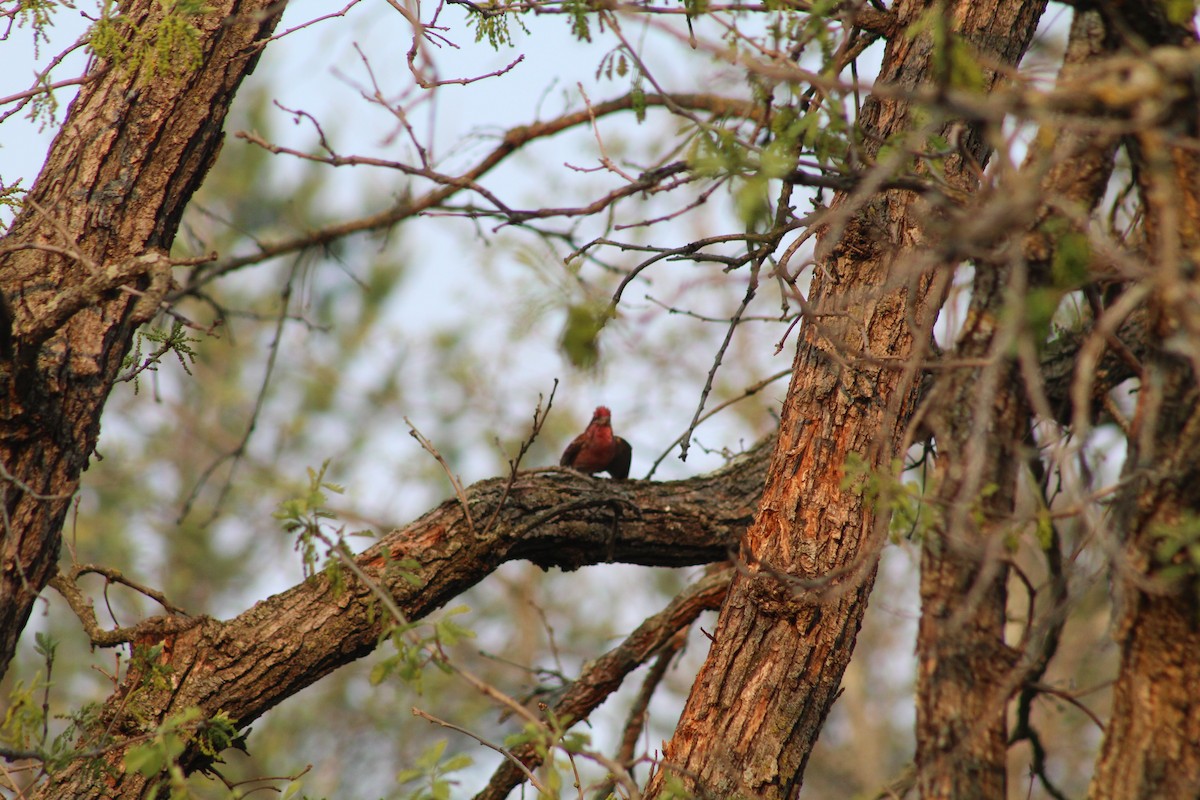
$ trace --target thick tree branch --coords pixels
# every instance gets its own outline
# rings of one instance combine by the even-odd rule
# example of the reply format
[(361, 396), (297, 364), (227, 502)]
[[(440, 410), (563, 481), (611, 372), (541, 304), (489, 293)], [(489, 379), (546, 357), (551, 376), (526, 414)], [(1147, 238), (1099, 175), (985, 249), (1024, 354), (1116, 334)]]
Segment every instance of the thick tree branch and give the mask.
[[(1146, 62), (1155, 70), (1130, 73), (1158, 79), (1158, 86), (1143, 89), (1132, 101), (1133, 116), (1143, 124), (1127, 142), (1141, 200), (1145, 267), (1154, 277), (1138, 286), (1149, 296), (1147, 327), (1153, 347), (1145, 363), (1127, 443), (1122, 486), (1114, 504), (1113, 527), (1118, 538), (1108, 542), (1116, 594), (1115, 635), (1121, 652), (1118, 677), (1113, 689), (1112, 713), (1088, 795), (1095, 800), (1200, 796), (1200, 677), (1198, 609), (1200, 605), (1200, 568), (1193, 554), (1195, 524), (1200, 515), (1200, 393), (1197, 389), (1200, 360), (1195, 344), (1200, 333), (1196, 255), (1200, 250), (1200, 157), (1195, 146), (1200, 127), (1200, 88), (1186, 62), (1197, 57), (1197, 32), (1191, 15), (1171, 23), (1165, 7), (1126, 8), (1118, 4), (1100, 4), (1107, 23), (1124, 39), (1133, 59), (1145, 59), (1145, 46), (1153, 47)], [(1168, 69), (1164, 57), (1183, 69)], [(1155, 47), (1185, 43), (1187, 48)]]
[[(463, 504), (457, 498), (444, 503), (405, 528), (391, 533), (355, 559), (370, 582), (390, 593), (404, 618), (417, 621), (490, 574), (503, 562), (517, 558), (566, 569), (613, 561), (661, 566), (684, 566), (725, 560), (752, 518), (761, 488), (771, 442), (766, 442), (729, 466), (709, 475), (676, 482), (607, 481), (560, 468), (519, 473), (497, 513), (509, 479), (491, 479), (466, 488), (465, 497), (473, 519), (496, 518), (489, 530), (471, 530)], [(371, 589), (350, 576), (340, 592), (323, 572), (225, 622), (201, 617), (180, 633), (163, 637), (162, 666), (173, 675), (170, 691), (141, 690), (137, 721), (121, 710), (124, 696), (139, 686), (140, 675), (130, 674), (102, 714), (102, 726), (126, 735), (193, 705), (210, 715), (222, 710), (244, 727), (273, 706), (337, 668), (370, 653), (378, 646), (383, 618)], [(614, 651), (588, 681), (581, 682), (564, 714), (584, 714), (633, 663), (631, 652), (647, 658), (655, 648), (656, 626), (649, 623), (625, 650)], [(88, 797), (100, 791), (89, 766), (77, 763), (66, 770), (50, 796)], [(699, 609), (694, 599), (673, 604), (665, 612), (677, 629), (685, 616)], [(107, 796), (128, 796), (144, 783), (140, 776), (124, 774)], [(198, 766), (202, 759), (194, 752), (184, 760)], [(119, 750), (106, 757), (120, 764)]]
[[(1035, 353), (1037, 344), (1030, 340), (1025, 296), (1054, 286), (1051, 263), (1067, 233), (1064, 209), (1086, 218), (1103, 195), (1112, 171), (1117, 139), (1110, 135), (1079, 135), (1069, 129), (1049, 128), (1036, 139), (1019, 174), (1000, 177), (1012, 198), (1008, 215), (1026, 229), (1025, 239), (1010, 237), (1000, 262), (977, 259), (968, 316), (951, 357), (980, 366), (943, 373), (922, 409), (938, 445), (934, 476), (936, 519), (922, 539), (921, 576), (922, 613), (918, 636), (917, 777), (922, 797), (998, 797), (1007, 793), (1007, 702), (1039, 657), (1032, 647), (1019, 654), (1005, 643), (1008, 567), (1003, 548), (1018, 493), (1022, 451), (1030, 435), (1031, 405), (1050, 407), (1043, 399), (1038, 366), (1023, 371), (1032, 378), (1029, 388), (1021, 386), (1018, 354)], [(1105, 50), (1103, 29), (1095, 13), (1077, 13), (1059, 81), (1068, 83)]]
[[(769, 438), (721, 471), (679, 482), (611, 482), (559, 469), (519, 472), (500, 506), (509, 478), (488, 480), (466, 488), (465, 497), (473, 518), (492, 520), (482, 532), (473, 535), (462, 501), (452, 498), (402, 529), (392, 532), (355, 559), (368, 578), (392, 594), (404, 617), (416, 621), (489, 575), (503, 561), (525, 558), (544, 567), (571, 568), (608, 561), (682, 567), (726, 559), (754, 517), (775, 438)], [(74, 578), (91, 568), (78, 566), (56, 581), (98, 647), (129, 641), (166, 643), (164, 662), (180, 680), (174, 691), (147, 700), (150, 717), (160, 720), (186, 706), (197, 706), (209, 713), (223, 708), (243, 727), (279, 702), (337, 668), (374, 650), (381, 629), (369, 589), (356, 582), (339, 595), (323, 573), (260, 603), (230, 621), (170, 614), (115, 631), (100, 630), (89, 602), (74, 587)], [(596, 675), (609, 681), (655, 651), (648, 639), (657, 619), (683, 624), (680, 609), (711, 595), (697, 584), (590, 669), (559, 711), (582, 717), (609, 689), (595, 690)], [(1071, 374), (1057, 365), (1069, 362), (1088, 334), (1061, 337), (1054, 353), (1046, 356), (1047, 392), (1053, 403), (1066, 403)], [(139, 680), (134, 674), (113, 697), (102, 719), (122, 732), (124, 699)], [(88, 796), (87, 769), (71, 767), (55, 786), (74, 786), (75, 796)], [(1122, 378), (1115, 356), (1112, 370), (1097, 388), (1108, 389)], [(415, 588), (393, 565), (411, 559), (420, 566), (403, 568), (421, 584)], [(493, 786), (512, 785), (505, 768), (493, 778)], [(121, 747), (105, 749), (112, 764), (120, 764)], [(1140, 353), (1145, 343), (1128, 341), (1130, 348)], [(199, 766), (195, 751), (184, 760)], [(131, 796), (124, 790), (109, 796)]]

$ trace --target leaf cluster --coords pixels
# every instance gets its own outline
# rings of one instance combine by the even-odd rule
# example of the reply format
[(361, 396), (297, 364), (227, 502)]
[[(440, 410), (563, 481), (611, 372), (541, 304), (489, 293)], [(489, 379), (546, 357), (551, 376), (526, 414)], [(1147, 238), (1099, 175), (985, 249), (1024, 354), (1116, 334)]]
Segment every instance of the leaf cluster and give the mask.
[(172, 800), (186, 800), (195, 796), (189, 788), (185, 774), (179, 760), (189, 742), (196, 743), (203, 754), (214, 756), (237, 743), (238, 735), (235, 721), (222, 711), (207, 719), (198, 707), (189, 707), (166, 719), (144, 743), (131, 748), (125, 753), (124, 764), (126, 769), (150, 777), (163, 775), (154, 788)]
[(487, 41), (490, 46), (497, 51), (504, 47), (514, 47), (514, 41), (509, 26), (510, 20), (514, 19), (525, 34), (530, 33), (519, 16), (501, 9), (498, 0), (490, 0), (485, 4), (475, 5), (467, 19), (467, 26), (475, 30), (475, 42)]
[(377, 663), (370, 672), (370, 683), (377, 686), (390, 677), (395, 676), (419, 694), (423, 691), (423, 674), (426, 667), (432, 665), (447, 674), (453, 671), (443, 648), (454, 646), (465, 639), (475, 638), (474, 632), (456, 622), (453, 617), (469, 612), (468, 606), (461, 605), (447, 610), (443, 616), (433, 623), (426, 621), (397, 623), (386, 630), (383, 639), (392, 644), (395, 654)]
[(138, 73), (142, 81), (163, 77), (175, 78), (191, 73), (199, 67), (203, 56), (200, 43), (200, 33), (195, 23), (195, 18), (212, 11), (202, 0), (158, 0), (162, 16), (157, 23), (137, 26), (118, 12), (114, 0), (105, 0), (100, 17), (93, 25), (88, 37), (89, 48), (97, 57), (109, 60), (122, 69)]
[[(122, 376), (121, 380), (132, 380), (136, 394), (140, 391), (140, 374), (144, 371), (156, 371), (164, 356), (172, 352), (188, 376), (192, 375), (191, 367), (196, 361), (197, 353), (193, 346), (202, 342), (200, 338), (190, 336), (183, 322), (176, 320), (169, 329), (154, 327), (144, 327), (137, 332), (133, 347), (122, 361), (122, 369), (126, 371)], [(144, 349), (147, 342), (155, 346), (152, 352), (146, 354)]]
[(341, 494), (345, 491), (343, 486), (324, 480), (330, 463), (327, 459), (318, 470), (307, 468), (308, 484), (303, 493), (282, 502), (272, 516), (280, 521), (285, 532), (298, 535), (294, 548), (301, 554), (305, 577), (311, 577), (318, 570), (321, 560), (321, 543), (331, 547), (326, 553), (325, 570), (337, 589), (342, 586), (341, 573), (337, 560), (331, 557), (333, 547), (344, 547), (341, 530), (337, 532), (336, 545), (325, 532), (323, 521), (335, 518), (334, 514), (326, 508), (328, 500), (327, 492)]
[(404, 784), (420, 781), (421, 785), (403, 796), (409, 800), (447, 800), (454, 796), (452, 792), (458, 783), (447, 776), (473, 766), (473, 761), (468, 755), (460, 753), (443, 759), (448, 740), (442, 739), (432, 745), (423, 752), (417, 760), (415, 767), (402, 770), (396, 776), (397, 783)]
[(1154, 543), (1152, 554), (1156, 569), (1155, 576), (1174, 589), (1189, 592), (1193, 595), (1197, 610), (1197, 619), (1200, 620), (1200, 515), (1187, 514), (1175, 524), (1158, 526), (1151, 531), (1151, 538)]

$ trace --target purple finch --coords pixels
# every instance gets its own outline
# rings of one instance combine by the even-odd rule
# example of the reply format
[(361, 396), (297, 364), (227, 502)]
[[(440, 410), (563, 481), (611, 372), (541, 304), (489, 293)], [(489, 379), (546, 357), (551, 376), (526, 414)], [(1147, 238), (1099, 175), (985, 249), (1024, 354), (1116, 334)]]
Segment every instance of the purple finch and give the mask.
[(632, 449), (627, 441), (614, 435), (611, 426), (611, 412), (606, 406), (599, 406), (595, 410), (591, 421), (586, 430), (569, 444), (562, 456), (559, 464), (589, 474), (606, 471), (615, 479), (626, 479), (629, 473)]

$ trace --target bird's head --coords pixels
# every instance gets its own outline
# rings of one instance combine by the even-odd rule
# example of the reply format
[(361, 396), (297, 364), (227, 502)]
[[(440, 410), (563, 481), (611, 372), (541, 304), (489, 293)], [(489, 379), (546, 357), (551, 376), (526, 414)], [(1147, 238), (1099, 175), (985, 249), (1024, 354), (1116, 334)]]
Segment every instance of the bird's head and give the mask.
[(605, 406), (599, 406), (594, 411), (592, 419), (592, 424), (605, 425), (611, 425), (611, 413), (609, 408)]

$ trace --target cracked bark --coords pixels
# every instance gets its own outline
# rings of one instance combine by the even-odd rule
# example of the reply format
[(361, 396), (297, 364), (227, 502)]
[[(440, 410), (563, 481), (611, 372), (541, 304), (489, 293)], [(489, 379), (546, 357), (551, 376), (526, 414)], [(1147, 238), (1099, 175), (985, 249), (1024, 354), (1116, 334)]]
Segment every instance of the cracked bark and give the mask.
[[(7, 669), (36, 597), (54, 573), (67, 506), (97, 441), (101, 412), (137, 326), (153, 313), (170, 280), (163, 254), (170, 248), (184, 208), (215, 159), (221, 143), (223, 121), (235, 91), (257, 61), (260, 43), (269, 36), (285, 5), (268, 0), (218, 0), (195, 19), (204, 67), (181, 77), (135, 73), (100, 63), (81, 87), (25, 205), (0, 243), (1, 338), (12, 358), (0, 366), (0, 494), (5, 524), (0, 547), (0, 674)], [(134, 26), (154, 25), (162, 18), (163, 5), (152, 0), (136, 0), (121, 6), (122, 16)]]
[[(1067, 128), (1048, 128), (1036, 139), (1021, 170), (1006, 188), (1012, 215), (1028, 215), (1026, 237), (1012, 237), (999, 264), (977, 258), (969, 312), (951, 358), (985, 365), (943, 373), (923, 405), (924, 424), (937, 443), (931, 507), (934, 520), (922, 537), (921, 578), (922, 612), (918, 631), (917, 742), (917, 785), (922, 798), (993, 798), (1007, 795), (1007, 701), (1021, 685), (1021, 665), (1036, 662), (1037, 653), (1017, 653), (1005, 644), (1007, 567), (1004, 556), (1023, 458), (1020, 453), (1031, 435), (1028, 395), (1041, 387), (1025, 388), (1016, 354), (1036, 352), (1036, 344), (1019, 345), (1030, 329), (1021, 312), (1029, 291), (1053, 286), (1050, 267), (1059, 237), (1049, 235), (1047, 222), (1069, 209), (1087, 218), (1103, 195), (1112, 170), (1117, 141), (1114, 135), (1078, 134)], [(1087, 63), (1111, 51), (1097, 13), (1076, 13), (1059, 83), (1068, 86)]]
[[(660, 796), (673, 781), (699, 797), (789, 798), (798, 789), (809, 754), (834, 700), (862, 618), (884, 532), (865, 501), (860, 481), (846, 481), (848, 456), (859, 453), (871, 472), (891, 473), (916, 396), (915, 370), (886, 367), (864, 355), (910, 364), (921, 359), (945, 286), (933, 263), (913, 254), (926, 244), (923, 218), (931, 210), (909, 192), (889, 191), (851, 210), (845, 230), (825, 232), (809, 298), (813, 314), (806, 317), (759, 514), (743, 540), (741, 553), (748, 566), (735, 580), (722, 611), (709, 656), (697, 678), (676, 731), (664, 752), (664, 764), (647, 789), (648, 797)], [(985, 63), (1016, 64), (1028, 45), (1045, 2), (948, 3), (946, 11), (957, 33), (985, 54)], [(924, 36), (895, 36), (888, 41), (880, 83), (913, 89), (934, 79), (930, 40)], [(913, 125), (906, 102), (872, 95), (861, 113), (866, 142), (882, 142)], [(902, 30), (929, 9), (924, 2), (901, 2), (893, 9)], [(963, 145), (978, 164), (987, 161), (978, 126), (967, 125)], [(947, 180), (967, 191), (974, 181), (960, 158), (947, 161)], [(841, 209), (856, 200), (840, 194), (833, 205)], [(987, 86), (993, 86), (997, 75), (988, 73)]]

